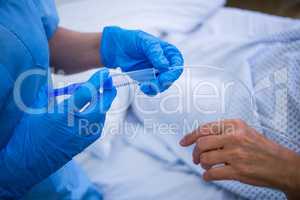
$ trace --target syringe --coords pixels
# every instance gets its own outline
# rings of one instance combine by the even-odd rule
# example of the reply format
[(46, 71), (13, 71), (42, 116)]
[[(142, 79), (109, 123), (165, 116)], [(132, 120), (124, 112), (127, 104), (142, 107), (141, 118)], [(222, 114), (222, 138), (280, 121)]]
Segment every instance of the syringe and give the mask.
[[(152, 68), (148, 68), (146, 69), (138, 70), (126, 72), (117, 73), (111, 74), (111, 77), (115, 87), (118, 88), (128, 86), (134, 84), (140, 84), (142, 83), (151, 81), (156, 79), (159, 73), (158, 69)], [(55, 97), (59, 96), (70, 95), (78, 88), (86, 82), (79, 82), (81, 83), (77, 83), (71, 84), (65, 87), (53, 89), (54, 90), (49, 91), (48, 95), (51, 97)], [(181, 66), (176, 66), (178, 67), (173, 67), (168, 70), (174, 70), (183, 69), (183, 67)]]

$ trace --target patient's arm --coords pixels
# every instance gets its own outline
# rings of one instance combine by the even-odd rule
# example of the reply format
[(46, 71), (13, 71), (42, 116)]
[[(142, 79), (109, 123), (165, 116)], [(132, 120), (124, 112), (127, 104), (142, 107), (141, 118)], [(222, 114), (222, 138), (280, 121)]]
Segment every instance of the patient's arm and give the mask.
[(86, 70), (92, 68), (101, 67), (102, 65), (100, 56), (99, 49), (101, 38), (102, 33), (84, 33), (73, 31), (59, 27), (53, 37), (49, 42), (50, 49), (51, 53), (51, 65), (53, 66), (58, 70), (62, 70), (66, 73), (74, 73)]
[[(260, 134), (254, 129), (241, 120), (225, 120), (225, 121), (209, 123), (189, 134), (181, 141), (181, 145), (186, 146), (196, 144), (193, 154), (194, 164), (200, 164), (206, 171), (203, 176), (206, 181), (225, 180), (234, 180), (253, 185), (274, 188), (281, 190), (286, 194), (289, 199), (300, 199), (300, 156), (296, 153), (277, 144)], [(219, 164), (224, 164), (215, 168), (214, 166)]]

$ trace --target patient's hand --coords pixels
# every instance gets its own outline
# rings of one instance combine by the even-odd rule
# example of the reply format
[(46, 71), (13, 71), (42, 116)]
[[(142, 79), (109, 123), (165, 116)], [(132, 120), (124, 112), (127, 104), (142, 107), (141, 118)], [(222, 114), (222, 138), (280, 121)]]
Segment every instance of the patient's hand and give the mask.
[(297, 154), (281, 146), (266, 138), (241, 120), (226, 120), (224, 121), (210, 123), (200, 127), (198, 129), (187, 135), (181, 140), (180, 145), (185, 146), (196, 145), (193, 152), (193, 160), (195, 164), (200, 164), (206, 171), (203, 176), (204, 180), (208, 181), (225, 180), (235, 180), (252, 185), (269, 187), (279, 189), (283, 191), (291, 198), (299, 199), (300, 179), (300, 156)]

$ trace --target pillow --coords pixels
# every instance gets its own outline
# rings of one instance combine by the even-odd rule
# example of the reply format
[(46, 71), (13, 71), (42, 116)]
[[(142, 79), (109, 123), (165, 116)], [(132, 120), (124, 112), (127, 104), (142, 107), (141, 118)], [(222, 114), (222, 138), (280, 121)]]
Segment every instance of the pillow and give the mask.
[(204, 0), (149, 0), (145, 1), (137, 0), (90, 0), (68, 1), (60, 1), (58, 3), (58, 9), (61, 20), (61, 25), (70, 28), (82, 31), (100, 31), (104, 26), (113, 25), (118, 25), (126, 28), (147, 30), (155, 34), (163, 32), (171, 32), (175, 31), (182, 32), (187, 32), (191, 30), (196, 26), (203, 22), (210, 16), (216, 12), (216, 10), (224, 5), (225, 0), (212, 0), (208, 1)]

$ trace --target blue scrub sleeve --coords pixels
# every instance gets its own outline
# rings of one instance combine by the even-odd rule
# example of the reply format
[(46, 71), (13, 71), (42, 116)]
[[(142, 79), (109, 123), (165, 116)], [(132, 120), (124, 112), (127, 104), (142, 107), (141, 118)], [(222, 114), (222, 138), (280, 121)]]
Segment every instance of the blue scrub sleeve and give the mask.
[(57, 28), (59, 23), (59, 19), (56, 7), (54, 0), (33, 0), (35, 4), (39, 10), (41, 15), (41, 19), (43, 23), (44, 27), (48, 40), (51, 39)]

